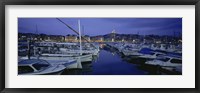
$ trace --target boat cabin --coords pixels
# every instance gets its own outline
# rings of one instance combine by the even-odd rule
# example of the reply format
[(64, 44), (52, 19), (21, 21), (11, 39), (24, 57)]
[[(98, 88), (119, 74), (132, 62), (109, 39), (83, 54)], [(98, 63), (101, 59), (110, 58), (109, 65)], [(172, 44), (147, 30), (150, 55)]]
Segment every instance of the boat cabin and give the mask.
[(48, 62), (44, 60), (33, 59), (29, 59), (27, 60), (23, 60), (18, 63), (18, 74), (30, 73), (43, 71), (44, 70), (50, 66), (51, 66)]

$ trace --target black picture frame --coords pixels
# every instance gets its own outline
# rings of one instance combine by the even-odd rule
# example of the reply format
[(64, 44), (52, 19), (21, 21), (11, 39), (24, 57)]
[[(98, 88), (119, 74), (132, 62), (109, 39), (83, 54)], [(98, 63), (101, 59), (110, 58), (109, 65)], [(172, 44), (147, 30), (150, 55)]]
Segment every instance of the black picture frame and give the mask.
[[(162, 92), (171, 93), (193, 93), (200, 92), (199, 83), (200, 68), (199, 59), (198, 54), (199, 56), (199, 46), (200, 32), (199, 34), (200, 28), (200, 0), (108, 0), (58, 0), (28, 0), (30, 1), (24, 0), (1, 0), (0, 3), (0, 30), (1, 28), (0, 35), (0, 60), (1, 58), (0, 67), (0, 91), (3, 93), (30, 93), (34, 92), (43, 93), (55, 93), (53, 92), (62, 93), (66, 93), (64, 92), (71, 93), (75, 93), (79, 92), (79, 93), (83, 92), (88, 93), (88, 92), (92, 93), (94, 92), (98, 93), (102, 92), (107, 93), (111, 92), (122, 93), (127, 92), (132, 93), (130, 92), (143, 93), (158, 93)], [(5, 41), (6, 43), (5, 36), (5, 6), (7, 5), (195, 5), (195, 83), (195, 88), (151, 88), (153, 89), (147, 88), (138, 88), (140, 89), (134, 88), (103, 88), (92, 88), (94, 89), (86, 88), (64, 88), (66, 89), (60, 88), (27, 88), (18, 88), (20, 89), (12, 88), (5, 88)]]

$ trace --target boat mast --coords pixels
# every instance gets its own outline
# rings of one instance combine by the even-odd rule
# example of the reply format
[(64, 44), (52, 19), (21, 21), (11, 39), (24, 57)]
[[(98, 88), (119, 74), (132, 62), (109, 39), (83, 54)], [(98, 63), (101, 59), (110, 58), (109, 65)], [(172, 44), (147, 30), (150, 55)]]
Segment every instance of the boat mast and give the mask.
[[(38, 37), (38, 32), (37, 23), (36, 25), (36, 32), (35, 33), (36, 35), (34, 39)], [(36, 49), (35, 44), (33, 48), (34, 52), (34, 56), (36, 56)]]
[(81, 35), (81, 29), (80, 24), (80, 20), (78, 20), (78, 26), (79, 32), (79, 36), (80, 48), (80, 55), (82, 55), (82, 48)]
[(30, 48), (30, 44), (31, 40), (28, 38), (27, 42), (28, 44), (28, 59), (30, 59), (30, 54), (31, 56), (30, 52), (31, 52)]
[(85, 36), (84, 31), (84, 26), (82, 26), (82, 36)]

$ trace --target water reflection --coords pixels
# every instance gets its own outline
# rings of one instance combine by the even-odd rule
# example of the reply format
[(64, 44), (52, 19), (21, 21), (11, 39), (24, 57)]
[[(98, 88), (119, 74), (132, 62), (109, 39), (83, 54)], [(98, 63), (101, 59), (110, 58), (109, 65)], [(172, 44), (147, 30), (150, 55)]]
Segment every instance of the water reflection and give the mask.
[(78, 69), (68, 70), (64, 71), (62, 74), (82, 75), (142, 75), (149, 74), (146, 71), (138, 69), (138, 65), (127, 62), (122, 59), (118, 53), (114, 52), (114, 50), (113, 49), (109, 49), (106, 47), (102, 47), (102, 49), (100, 51), (98, 56), (94, 56), (92, 62), (86, 62), (82, 63), (82, 69)]

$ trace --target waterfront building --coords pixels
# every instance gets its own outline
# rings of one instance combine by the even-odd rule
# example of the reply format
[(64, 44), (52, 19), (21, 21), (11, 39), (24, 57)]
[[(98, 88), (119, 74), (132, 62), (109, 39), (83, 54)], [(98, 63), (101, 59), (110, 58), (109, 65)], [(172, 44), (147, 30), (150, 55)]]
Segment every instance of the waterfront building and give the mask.
[(77, 36), (73, 35), (68, 35), (66, 36), (65, 37), (65, 42), (78, 42), (78, 40)]
[(115, 42), (116, 33), (115, 28), (111, 33), (112, 40), (110, 41)]

